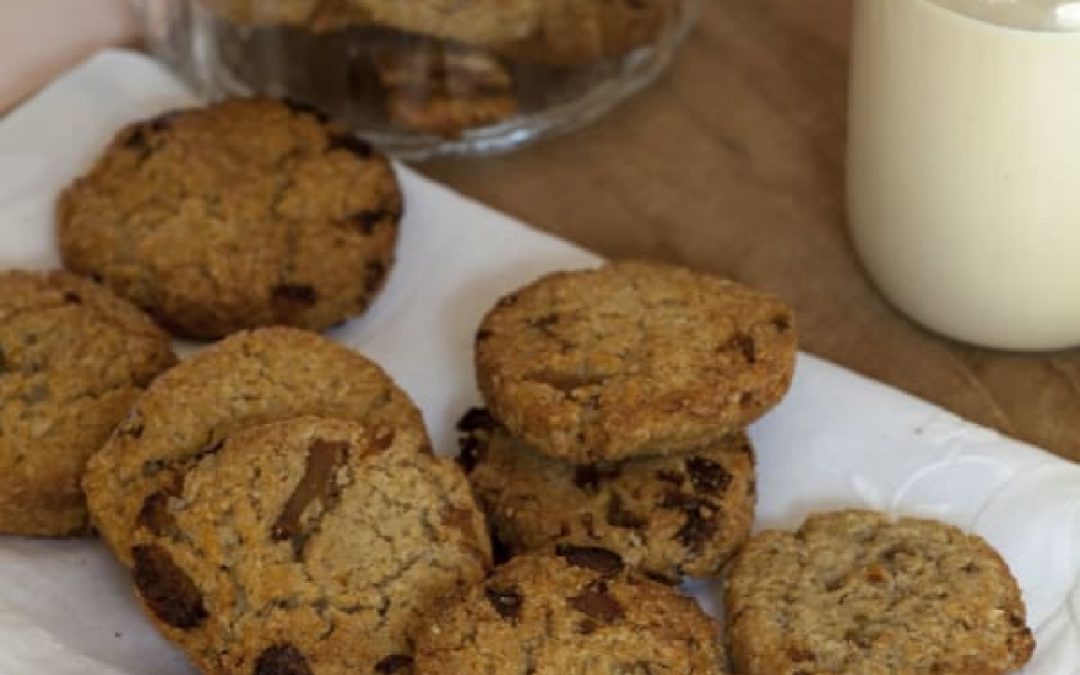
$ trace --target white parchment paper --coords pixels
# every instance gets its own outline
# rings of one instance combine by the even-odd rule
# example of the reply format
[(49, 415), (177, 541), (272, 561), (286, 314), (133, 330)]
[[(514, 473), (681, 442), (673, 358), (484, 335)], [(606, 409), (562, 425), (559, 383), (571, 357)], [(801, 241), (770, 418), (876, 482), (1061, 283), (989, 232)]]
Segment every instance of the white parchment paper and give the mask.
[[(1026, 673), (1041, 675), (1080, 675), (1080, 468), (1037, 449), (1004, 438), (928, 404), (810, 356), (802, 354), (791, 394), (751, 431), (759, 454), (759, 527), (796, 526), (809, 511), (840, 506), (867, 506), (901, 514), (930, 515), (978, 532), (999, 548), (1021, 582), (1040, 647)], [(471, 339), (482, 314), (500, 295), (548, 270), (594, 265), (597, 258), (401, 169), (407, 205), (398, 263), (382, 296), (367, 315), (332, 332), (331, 336), (379, 361), (419, 403), (440, 453), (455, 452), (453, 421), (478, 399), (472, 374)], [(0, 537), (0, 675), (187, 675), (192, 672), (178, 653), (157, 636), (136, 607), (126, 577), (97, 541), (42, 541)], [(58, 191), (87, 167), (119, 125), (195, 101), (170, 73), (139, 54), (110, 50), (80, 66), (0, 122), (0, 267), (50, 267), (58, 265), (51, 208)], [(714, 607), (712, 589), (705, 585), (692, 588), (707, 608)]]

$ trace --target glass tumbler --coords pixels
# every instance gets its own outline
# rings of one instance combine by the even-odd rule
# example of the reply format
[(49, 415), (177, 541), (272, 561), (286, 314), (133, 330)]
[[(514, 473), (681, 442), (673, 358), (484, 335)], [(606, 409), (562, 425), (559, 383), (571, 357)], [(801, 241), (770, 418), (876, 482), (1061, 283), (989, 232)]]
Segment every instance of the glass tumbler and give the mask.
[(205, 98), (260, 94), (289, 98), (321, 109), (387, 151), (409, 160), (451, 154), (476, 154), (506, 150), (589, 122), (654, 79), (666, 66), (694, 20), (698, 0), (140, 0), (151, 50), (175, 68)]

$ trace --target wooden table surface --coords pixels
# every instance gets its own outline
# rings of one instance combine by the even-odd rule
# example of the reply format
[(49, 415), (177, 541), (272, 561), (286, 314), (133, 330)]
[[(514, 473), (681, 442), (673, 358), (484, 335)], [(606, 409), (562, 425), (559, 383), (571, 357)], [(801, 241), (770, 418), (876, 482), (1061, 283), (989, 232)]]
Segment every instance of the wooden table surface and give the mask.
[(587, 129), (509, 156), (479, 160), (445, 160), (420, 166), (431, 176), (471, 196), (609, 257), (651, 257), (724, 274), (776, 291), (793, 303), (798, 311), (804, 349), (935, 402), (961, 415), (1080, 461), (1080, 353), (1008, 354), (963, 346), (927, 333), (890, 307), (863, 276), (846, 235), (843, 188), (847, 65), (851, 0), (705, 0), (701, 21), (671, 70), (658, 84)]

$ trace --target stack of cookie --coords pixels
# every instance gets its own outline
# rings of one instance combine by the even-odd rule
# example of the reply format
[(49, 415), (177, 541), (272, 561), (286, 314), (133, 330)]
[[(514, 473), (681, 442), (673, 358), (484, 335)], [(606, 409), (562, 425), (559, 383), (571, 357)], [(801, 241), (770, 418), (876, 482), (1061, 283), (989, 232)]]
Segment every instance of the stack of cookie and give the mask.
[(790, 384), (797, 352), (792, 309), (771, 295), (707, 275), (654, 264), (623, 262), (593, 270), (552, 274), (502, 299), (483, 320), (476, 337), (477, 381), (491, 412), (476, 410), (462, 418), (462, 462), (499, 540), (513, 553), (549, 549), (561, 543), (601, 547), (618, 553), (629, 565), (672, 583), (686, 576), (715, 578), (751, 529), (755, 501), (754, 454), (744, 428), (778, 403)]

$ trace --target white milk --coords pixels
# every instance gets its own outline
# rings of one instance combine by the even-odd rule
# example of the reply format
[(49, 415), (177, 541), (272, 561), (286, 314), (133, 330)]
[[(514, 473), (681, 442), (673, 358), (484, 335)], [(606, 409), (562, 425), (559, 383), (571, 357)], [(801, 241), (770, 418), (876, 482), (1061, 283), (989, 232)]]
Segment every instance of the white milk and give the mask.
[(855, 0), (848, 170), (849, 221), (854, 242), (866, 268), (881, 290), (902, 310), (926, 326), (959, 339), (988, 346), (1013, 349), (1049, 349), (1080, 345), (1080, 31), (1080, 8), (1080, 3), (1043, 0)]

